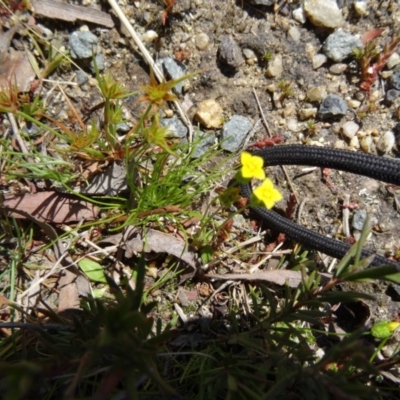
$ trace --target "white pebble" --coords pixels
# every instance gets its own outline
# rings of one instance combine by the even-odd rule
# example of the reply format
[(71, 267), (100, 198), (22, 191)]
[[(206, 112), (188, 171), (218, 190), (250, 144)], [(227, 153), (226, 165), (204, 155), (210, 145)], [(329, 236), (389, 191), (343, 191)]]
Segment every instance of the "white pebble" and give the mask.
[(359, 149), (360, 147), (360, 145), (359, 140), (357, 136), (354, 136), (350, 141), (349, 145), (351, 149), (352, 148), (355, 149)]
[(391, 151), (395, 143), (395, 136), (393, 132), (391, 131), (387, 131), (382, 135), (377, 144), (377, 148), (380, 152), (387, 153)]
[(354, 4), (354, 8), (356, 12), (359, 16), (364, 16), (368, 15), (367, 3), (364, 1), (355, 1)]
[(142, 39), (143, 41), (149, 43), (153, 41), (157, 38), (158, 38), (158, 33), (153, 30), (148, 30), (143, 34)]
[(358, 109), (360, 107), (361, 103), (360, 101), (356, 100), (350, 100), (346, 103), (348, 103), (348, 106), (354, 109)]
[(347, 147), (346, 143), (342, 140), (336, 140), (334, 144), (334, 148), (341, 149), (346, 149)]
[(392, 69), (397, 65), (400, 63), (400, 56), (399, 54), (395, 52), (389, 58), (386, 65), (388, 69)]
[(350, 139), (352, 139), (356, 134), (359, 129), (359, 125), (352, 121), (348, 121), (344, 123), (342, 127), (342, 131), (343, 135)]
[(303, 7), (298, 7), (300, 8), (295, 9), (292, 14), (294, 19), (298, 22), (302, 24), (303, 24), (306, 22), (306, 18)]
[(362, 150), (367, 153), (370, 153), (371, 151), (372, 141), (373, 143), (372, 137), (368, 135), (368, 136), (363, 137), (360, 142), (360, 145)]
[(300, 32), (297, 28), (298, 27), (293, 26), (289, 29), (288, 33), (290, 37), (291, 37), (293, 41), (297, 43), (300, 42), (301, 37), (301, 33)]
[(292, 118), (287, 120), (287, 129), (293, 132), (295, 132), (299, 131), (299, 128), (298, 121), (295, 119)]
[(198, 50), (205, 50), (207, 47), (209, 43), (209, 36), (205, 33), (202, 32), (202, 33), (197, 34), (195, 38), (195, 45)]
[(312, 59), (312, 63), (313, 69), (317, 69), (323, 65), (323, 64), (327, 62), (327, 56), (323, 54), (316, 54)]

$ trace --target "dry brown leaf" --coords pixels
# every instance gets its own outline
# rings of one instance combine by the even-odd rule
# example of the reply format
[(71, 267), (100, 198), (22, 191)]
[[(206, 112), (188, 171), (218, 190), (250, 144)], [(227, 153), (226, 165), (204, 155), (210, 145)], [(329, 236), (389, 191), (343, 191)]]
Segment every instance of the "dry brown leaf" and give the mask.
[(66, 270), (60, 278), (59, 283), (59, 288), (58, 311), (59, 313), (67, 309), (74, 309), (79, 308), (80, 303), (78, 289), (76, 282), (77, 275), (67, 270)]
[(171, 235), (167, 234), (151, 229), (147, 229), (143, 230), (138, 228), (131, 227), (127, 227), (123, 233), (114, 235), (107, 238), (99, 243), (110, 243), (121, 246), (121, 248), (125, 250), (125, 255), (127, 258), (131, 258), (135, 252), (149, 252), (153, 251), (157, 253), (165, 253), (170, 254), (180, 259), (190, 266), (192, 270), (189, 274), (181, 275), (181, 281), (191, 278), (200, 266), (201, 264), (200, 260), (196, 252), (190, 249), (187, 243)]
[(216, 274), (208, 274), (205, 276), (212, 279), (221, 280), (229, 280), (264, 281), (274, 283), (278, 285), (284, 285), (287, 283), (289, 287), (296, 288), (302, 281), (302, 276), (300, 271), (282, 270), (264, 270), (266, 271), (261, 271), (250, 274), (226, 274), (222, 275)]
[(55, 192), (47, 191), (49, 192), (38, 192), (34, 194), (12, 195), (5, 194), (3, 202), (0, 205), (0, 209), (7, 209), (14, 218), (24, 218), (18, 211), (23, 211), (34, 217), (38, 220), (44, 222), (49, 222), (58, 224), (83, 220), (90, 221), (95, 220), (100, 210), (92, 204), (83, 200)]
[(15, 33), (21, 26), (15, 26), (6, 32), (0, 32), (0, 90), (6, 90), (15, 85), (18, 87), (18, 91), (23, 92), (28, 92), (31, 88), (31, 84), (36, 75), (29, 61), (27, 54), (23, 52), (16, 51), (9, 47), (12, 39)]
[(83, 21), (90, 22), (110, 28), (114, 28), (114, 23), (110, 15), (97, 9), (77, 5), (73, 5), (53, 0), (30, 0), (36, 14), (53, 19), (57, 19), (70, 22)]
[(188, 264), (195, 270), (199, 267), (199, 260), (197, 254), (189, 249), (187, 243), (173, 236), (156, 230), (150, 229), (141, 230), (129, 226), (124, 233), (124, 241), (126, 249), (126, 255), (128, 258), (132, 257), (133, 252), (140, 252), (142, 251), (149, 252), (153, 251), (157, 253), (161, 253), (164, 252), (175, 256)]

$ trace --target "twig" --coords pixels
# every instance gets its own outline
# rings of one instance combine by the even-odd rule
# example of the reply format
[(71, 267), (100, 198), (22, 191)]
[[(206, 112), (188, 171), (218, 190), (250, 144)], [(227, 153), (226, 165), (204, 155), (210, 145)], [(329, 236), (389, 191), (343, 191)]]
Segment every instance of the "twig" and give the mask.
[(208, 263), (202, 267), (203, 270), (207, 270), (215, 264), (221, 262), (223, 258), (227, 257), (229, 255), (234, 253), (241, 248), (247, 246), (247, 245), (255, 243), (261, 240), (265, 234), (265, 232), (261, 232), (255, 236), (243, 242), (238, 245), (227, 250), (216, 259)]
[(280, 242), (276, 247), (273, 252), (270, 253), (258, 263), (252, 266), (249, 270), (250, 273), (253, 273), (262, 265), (274, 255), (275, 251), (279, 250), (282, 246), (284, 242)]
[[(164, 81), (164, 77), (163, 74), (146, 48), (124, 14), (115, 0), (107, 0), (119, 18), (121, 22), (125, 27), (132, 37), (135, 43), (138, 47), (146, 61), (153, 70), (155, 75), (160, 82)], [(189, 130), (189, 142), (191, 143), (193, 139), (193, 127), (187, 115), (177, 101), (173, 101), (174, 104), (179, 114), (183, 121), (187, 126)]]
[(262, 119), (259, 119), (254, 125), (250, 132), (248, 133), (244, 142), (242, 146), (240, 147), (245, 148), (246, 148), (248, 144), (248, 143), (254, 135), (258, 130), (261, 124)]
[(344, 196), (343, 205), (342, 222), (343, 228), (343, 232), (346, 238), (349, 239), (351, 235), (350, 233), (349, 222), (349, 216), (350, 214), (348, 206), (349, 206), (350, 196), (347, 192)]
[[(19, 146), (22, 153), (26, 155), (29, 154), (27, 147), (26, 148), (25, 143), (21, 136), (19, 132), (19, 129), (13, 114), (11, 113), (7, 113), (7, 116), (9, 120), (13, 134), (13, 135), (17, 142)], [(28, 161), (32, 163), (35, 161), (30, 157), (27, 157)]]
[(253, 89), (253, 93), (255, 97), (260, 113), (265, 127), (267, 132), (267, 134), (270, 138), (271, 136), (271, 134), (269, 126), (263, 111), (257, 94), (254, 88)]

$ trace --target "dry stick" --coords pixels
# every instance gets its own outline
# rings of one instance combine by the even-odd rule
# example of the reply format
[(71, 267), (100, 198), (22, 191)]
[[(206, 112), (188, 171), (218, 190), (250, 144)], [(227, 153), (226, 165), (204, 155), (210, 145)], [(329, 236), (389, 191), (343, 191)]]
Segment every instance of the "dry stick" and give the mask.
[(269, 126), (263, 111), (257, 94), (254, 88), (253, 89), (253, 93), (255, 97), (260, 113), (265, 127), (267, 132), (267, 134), (270, 138), (271, 136), (271, 134)]
[[(19, 129), (13, 114), (11, 113), (7, 113), (8, 118), (12, 129), (13, 135), (17, 142), (19, 146), (22, 153), (25, 154), (29, 154), (29, 153), (26, 146), (24, 141), (20, 135), (19, 133)], [(30, 157), (27, 157), (28, 161), (32, 163), (35, 161)]]
[(351, 235), (350, 234), (349, 221), (349, 217), (350, 213), (348, 208), (350, 200), (350, 196), (347, 192), (344, 196), (343, 205), (342, 220), (343, 228), (343, 232), (347, 240), (348, 239), (349, 239)]
[[(115, 0), (107, 0), (119, 18), (122, 23), (130, 34), (141, 52), (146, 61), (153, 70), (157, 78), (160, 82), (164, 81), (164, 77), (162, 73), (156, 64), (154, 60), (140, 39), (124, 14)], [(193, 139), (193, 127), (188, 117), (178, 102), (174, 100), (174, 104), (180, 116), (189, 129), (189, 142), (191, 143)]]
[[(29, 154), (27, 147), (26, 148), (25, 143), (20, 134), (18, 126), (14, 116), (12, 113), (7, 113), (13, 135), (19, 146), (22, 153), (26, 155)], [(32, 192), (36, 192), (35, 186), (29, 179), (24, 177), (25, 178), (23, 178), (29, 187)], [(27, 159), (29, 163), (35, 163), (34, 159), (32, 157), (26, 156), (26, 160)]]
[[(255, 89), (253, 87), (253, 93), (255, 97), (258, 107), (267, 132), (268, 136), (271, 137), (271, 135), (268, 123), (264, 114)], [(295, 190), (290, 177), (285, 167), (286, 166), (281, 166), (282, 169), (284, 173), (290, 189), (294, 195), (297, 203), (299, 203), (298, 196), (296, 190)]]

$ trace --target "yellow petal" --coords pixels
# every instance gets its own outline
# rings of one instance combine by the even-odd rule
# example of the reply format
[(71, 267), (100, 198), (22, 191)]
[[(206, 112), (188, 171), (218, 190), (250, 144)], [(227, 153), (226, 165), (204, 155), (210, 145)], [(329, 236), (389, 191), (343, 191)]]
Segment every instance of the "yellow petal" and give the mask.
[(241, 152), (241, 161), (242, 165), (241, 172), (243, 178), (247, 179), (254, 178), (261, 179), (265, 179), (265, 173), (263, 169), (264, 161), (260, 156), (254, 156), (247, 152)]
[(260, 201), (264, 204), (267, 209), (270, 209), (274, 207), (275, 203), (283, 199), (282, 194), (278, 190), (274, 188), (273, 182), (267, 177), (262, 184), (253, 191), (254, 196)]

